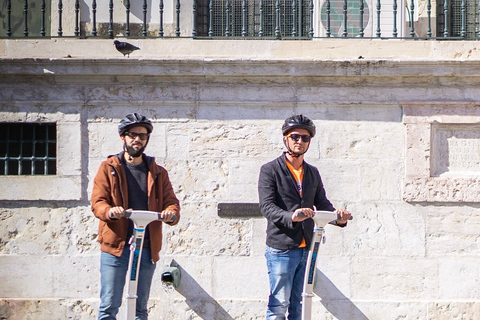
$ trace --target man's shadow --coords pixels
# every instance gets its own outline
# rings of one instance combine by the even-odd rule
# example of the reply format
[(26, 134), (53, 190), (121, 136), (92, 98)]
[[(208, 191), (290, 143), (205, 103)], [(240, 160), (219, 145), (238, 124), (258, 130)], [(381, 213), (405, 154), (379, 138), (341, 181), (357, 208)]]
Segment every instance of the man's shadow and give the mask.
[(213, 297), (208, 294), (184, 268), (177, 264), (175, 265), (180, 269), (181, 275), (181, 279), (180, 284), (176, 290), (185, 297), (187, 305), (201, 318), (208, 320), (215, 319), (230, 320), (234, 320)]
[(316, 271), (316, 283), (314, 289), (315, 294), (319, 296), (324, 307), (338, 320), (349, 320), (353, 319), (358, 320), (368, 320), (368, 318), (329, 280), (327, 276), (318, 269)]

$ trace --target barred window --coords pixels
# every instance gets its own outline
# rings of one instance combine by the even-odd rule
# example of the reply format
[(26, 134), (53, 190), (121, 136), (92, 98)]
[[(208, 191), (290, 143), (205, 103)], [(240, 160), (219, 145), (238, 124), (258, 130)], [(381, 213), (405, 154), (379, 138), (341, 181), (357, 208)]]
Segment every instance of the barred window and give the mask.
[(56, 175), (56, 123), (0, 123), (0, 175)]
[[(367, 26), (370, 18), (369, 2), (363, 1), (363, 16), (361, 16), (360, 5), (360, 1), (354, 0), (347, 0), (347, 19), (345, 20), (344, 13), (345, 0), (330, 0), (328, 8), (326, 0), (321, 7), (321, 22), (325, 29), (330, 28), (329, 31), (333, 37), (342, 37), (345, 31), (347, 36), (358, 36), (360, 32), (360, 28), (364, 30)], [(360, 16), (363, 20), (363, 25), (360, 26)], [(347, 25), (345, 29), (345, 21), (347, 22)]]
[[(11, 0), (0, 3), (0, 36), (5, 36), (20, 37), (27, 36), (31, 37), (50, 36), (51, 30), (50, 22), (51, 18), (50, 13), (53, 9), (50, 1), (42, 2), (38, 1)], [(10, 12), (10, 24), (8, 24), (8, 12)], [(25, 16), (28, 18), (25, 21)]]
[[(466, 0), (467, 1), (457, 0), (447, 1), (449, 2), (441, 1), (437, 2), (437, 36), (440, 37), (446, 36), (451, 37), (464, 37), (470, 39), (476, 38), (479, 31), (477, 28), (479, 18), (478, 11), (478, 1)], [(445, 11), (445, 3), (448, 5)], [(445, 29), (445, 22), (447, 26)], [(447, 17), (445, 20), (445, 14)], [(463, 20), (465, 24), (463, 26)]]
[(311, 4), (310, 0), (198, 0), (197, 15), (197, 36), (202, 37), (264, 37), (301, 38), (310, 38)]

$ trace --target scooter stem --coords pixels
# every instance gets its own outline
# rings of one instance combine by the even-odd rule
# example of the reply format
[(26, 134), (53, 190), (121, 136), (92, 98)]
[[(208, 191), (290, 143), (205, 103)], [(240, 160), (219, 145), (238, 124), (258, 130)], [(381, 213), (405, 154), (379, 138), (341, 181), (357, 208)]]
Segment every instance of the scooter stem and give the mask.
[[(126, 304), (127, 309), (126, 312), (126, 320), (134, 320), (136, 315), (136, 309), (137, 291), (138, 279), (140, 268), (140, 263), (143, 250), (144, 235), (147, 225), (151, 222), (158, 220), (162, 220), (160, 213), (151, 211), (127, 210), (125, 212), (125, 217), (129, 218), (133, 222), (134, 226), (133, 234), (129, 244), (131, 252), (129, 258), (127, 275), (128, 279), (127, 285)], [(176, 221), (176, 216), (174, 216), (172, 221)]]
[[(315, 225), (313, 237), (310, 246), (308, 254), (302, 296), (302, 320), (311, 320), (312, 306), (312, 302), (314, 295), (313, 290), (316, 272), (316, 265), (319, 249), (324, 239), (324, 226), (330, 222), (340, 218), (340, 215), (335, 212), (327, 211), (314, 211), (315, 215), (311, 218), (314, 220)], [(297, 216), (305, 216), (300, 211)], [(352, 220), (353, 216), (349, 219)]]

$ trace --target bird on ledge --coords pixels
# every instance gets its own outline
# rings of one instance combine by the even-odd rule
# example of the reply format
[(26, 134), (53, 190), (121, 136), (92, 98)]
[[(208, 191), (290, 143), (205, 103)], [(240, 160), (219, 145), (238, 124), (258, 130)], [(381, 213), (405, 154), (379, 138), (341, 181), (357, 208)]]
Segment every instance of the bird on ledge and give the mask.
[(125, 56), (126, 54), (128, 58), (130, 54), (131, 53), (136, 50), (140, 50), (141, 49), (129, 43), (125, 42), (121, 42), (115, 39), (114, 44), (117, 50)]

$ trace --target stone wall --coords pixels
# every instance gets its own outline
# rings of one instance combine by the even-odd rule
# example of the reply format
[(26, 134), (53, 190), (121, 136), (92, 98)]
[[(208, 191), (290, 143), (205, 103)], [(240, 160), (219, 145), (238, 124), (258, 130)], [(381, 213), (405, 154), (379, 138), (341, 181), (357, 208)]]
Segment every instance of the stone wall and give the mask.
[[(120, 58), (108, 50), (111, 41), (56, 40), (52, 41), (5, 41), (0, 44), (0, 122), (58, 122), (58, 175), (54, 177), (0, 177), (0, 319), (93, 319), (99, 304), (99, 249), (96, 242), (97, 222), (88, 208), (92, 180), (101, 161), (122, 148), (115, 127), (127, 112), (141, 112), (154, 121), (154, 130), (147, 151), (166, 167), (182, 207), (182, 218), (178, 226), (165, 228), (165, 243), (152, 288), (151, 319), (264, 319), (268, 288), (264, 251), (266, 223), (262, 217), (244, 218), (218, 217), (217, 203), (258, 202), (257, 182), (260, 165), (278, 156), (283, 150), (280, 129), (283, 119), (298, 112), (313, 118), (319, 133), (312, 143), (305, 160), (319, 168), (328, 194), (335, 206), (349, 209), (356, 216), (346, 229), (326, 227), (327, 241), (320, 251), (313, 319), (475, 319), (480, 317), (480, 283), (478, 178), (479, 75), (475, 43), (453, 43), (385, 42), (360, 41), (354, 43), (323, 42), (227, 41), (219, 47), (220, 41), (168, 40), (143, 40), (138, 58)], [(183, 278), (177, 290), (164, 290), (160, 280), (160, 271), (174, 259), (180, 266)], [(469, 162), (456, 158), (457, 153), (469, 155)], [(412, 47), (410, 59), (401, 46)], [(408, 58), (394, 59), (395, 52)], [(367, 59), (356, 58), (367, 51)], [(256, 58), (246, 59), (254, 51)]]

